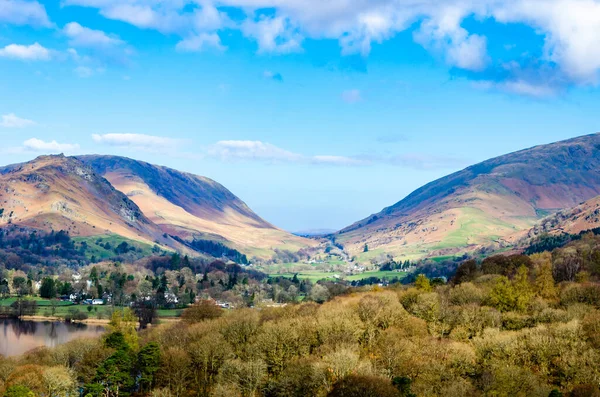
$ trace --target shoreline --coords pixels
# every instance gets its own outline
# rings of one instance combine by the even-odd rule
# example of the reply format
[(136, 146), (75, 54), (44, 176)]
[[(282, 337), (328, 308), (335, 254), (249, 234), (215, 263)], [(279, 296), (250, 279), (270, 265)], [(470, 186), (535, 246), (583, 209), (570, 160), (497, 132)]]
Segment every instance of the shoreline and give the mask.
[[(47, 322), (65, 322), (64, 318), (57, 316), (52, 316), (34, 315), (32, 316), (24, 316), (20, 319), (24, 321)], [(97, 325), (108, 326), (111, 320), (109, 319), (98, 319), (90, 318), (85, 320), (73, 321), (70, 323), (75, 324)], [(182, 320), (178, 317), (158, 317), (158, 324), (165, 323), (172, 323), (177, 322)]]
[[(23, 316), (21, 320), (29, 321), (33, 321), (42, 322), (46, 321), (55, 322), (65, 322), (65, 319), (63, 317), (55, 316), (31, 315), (33, 316)], [(71, 323), (76, 323), (96, 325), (107, 325), (110, 323), (110, 319), (101, 319), (87, 318), (89, 319), (75, 321), (71, 321)]]

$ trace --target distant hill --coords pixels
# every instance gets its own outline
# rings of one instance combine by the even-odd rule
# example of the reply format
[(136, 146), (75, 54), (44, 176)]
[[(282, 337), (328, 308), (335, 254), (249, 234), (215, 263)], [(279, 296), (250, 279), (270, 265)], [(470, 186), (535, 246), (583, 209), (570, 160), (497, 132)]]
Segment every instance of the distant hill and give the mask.
[(198, 252), (203, 247), (215, 252), (226, 252), (228, 247), (249, 255), (270, 258), (276, 248), (295, 250), (314, 243), (278, 229), (260, 218), (238, 198), (221, 185), (209, 179), (130, 159), (112, 156), (91, 156), (70, 157), (58, 156), (41, 156), (29, 162), (0, 168), (0, 226), (11, 224), (49, 231), (66, 230), (72, 236), (118, 235), (125, 238), (188, 253)]
[(430, 183), (415, 191), (399, 202), (340, 231), (335, 237), (352, 252), (366, 259), (386, 252), (401, 258), (416, 258), (452, 255), (492, 244), (501, 245), (508, 244), (531, 228), (541, 219), (563, 209), (573, 207), (600, 194), (600, 134), (593, 134), (551, 144), (538, 146), (491, 159), (475, 165)]
[(152, 244), (156, 241), (160, 244), (169, 245), (168, 239), (163, 238), (161, 230), (145, 216), (139, 207), (122, 193), (114, 188), (109, 182), (77, 159), (59, 155), (57, 156), (41, 156), (30, 162), (8, 166), (0, 169), (0, 225), (17, 224), (44, 230), (66, 230), (73, 236), (84, 236), (111, 233)]
[(198, 240), (212, 240), (221, 242), (251, 256), (271, 257), (275, 248), (296, 251), (301, 248), (315, 243), (279, 229), (262, 219), (241, 200), (223, 186), (211, 179), (123, 157), (90, 155), (77, 158), (108, 180), (116, 189), (123, 193), (140, 208), (143, 214), (159, 227), (162, 232), (176, 236), (186, 241)]
[(300, 236), (317, 237), (329, 235), (336, 232), (336, 230), (334, 229), (309, 229), (305, 230), (299, 231), (294, 232), (295, 235)]
[(543, 219), (528, 232), (528, 237), (533, 237), (544, 233), (555, 234), (559, 234), (563, 233), (570, 234), (578, 234), (585, 231), (595, 229), (600, 227), (600, 196), (597, 196), (574, 207), (560, 211)]

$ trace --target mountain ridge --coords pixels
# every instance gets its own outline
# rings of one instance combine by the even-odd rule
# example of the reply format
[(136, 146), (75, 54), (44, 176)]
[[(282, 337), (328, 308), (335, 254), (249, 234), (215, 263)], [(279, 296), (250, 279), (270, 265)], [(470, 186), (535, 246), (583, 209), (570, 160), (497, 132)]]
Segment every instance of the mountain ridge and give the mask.
[(258, 216), (245, 203), (223, 186), (211, 179), (124, 157), (94, 155), (67, 157), (63, 155), (41, 156), (29, 162), (0, 167), (0, 208), (4, 208), (0, 221), (0, 226), (11, 223), (48, 230), (65, 230), (73, 235), (88, 236), (112, 233), (150, 244), (156, 243), (177, 250), (188, 253), (193, 240), (211, 240), (260, 258), (270, 258), (276, 248), (296, 250), (312, 244), (311, 240), (295, 236), (275, 227)]
[[(371, 252), (391, 254), (409, 258), (426, 257), (432, 252), (442, 255), (458, 253), (464, 248), (470, 250), (488, 244), (500, 245), (509, 243), (515, 236), (531, 228), (538, 221), (551, 213), (574, 206), (585, 200), (600, 194), (600, 134), (591, 134), (545, 145), (541, 145), (496, 157), (471, 166), (425, 185), (398, 202), (380, 211), (339, 231), (336, 238), (349, 247), (352, 253), (359, 255), (365, 243)], [(372, 253), (362, 257), (373, 257)]]

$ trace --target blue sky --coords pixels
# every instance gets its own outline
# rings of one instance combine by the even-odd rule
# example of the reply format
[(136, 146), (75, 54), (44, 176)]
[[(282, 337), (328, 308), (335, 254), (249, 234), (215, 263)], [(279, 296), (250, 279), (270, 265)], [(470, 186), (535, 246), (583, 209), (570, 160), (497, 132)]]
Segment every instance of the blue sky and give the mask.
[(222, 0), (68, 0), (58, 1), (0, 0), (0, 127), (2, 163), (23, 162), (41, 154), (64, 152), (68, 154), (94, 153), (124, 155), (211, 177), (228, 187), (267, 220), (289, 230), (342, 227), (394, 203), (423, 184), (478, 161), (523, 148), (599, 131), (598, 70), (600, 66), (600, 1), (590, 0), (439, 0)]

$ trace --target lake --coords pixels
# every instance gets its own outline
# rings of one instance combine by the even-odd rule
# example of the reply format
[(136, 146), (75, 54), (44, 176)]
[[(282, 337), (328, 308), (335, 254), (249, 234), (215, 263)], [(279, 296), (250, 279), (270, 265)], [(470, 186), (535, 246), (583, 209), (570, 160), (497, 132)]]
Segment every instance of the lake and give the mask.
[(7, 356), (13, 356), (20, 355), (34, 348), (42, 346), (54, 347), (80, 337), (96, 337), (102, 334), (105, 330), (104, 326), (45, 321), (44, 322), (32, 321), (21, 321), (10, 319), (0, 319), (0, 355)]

